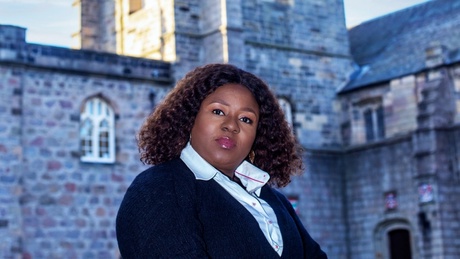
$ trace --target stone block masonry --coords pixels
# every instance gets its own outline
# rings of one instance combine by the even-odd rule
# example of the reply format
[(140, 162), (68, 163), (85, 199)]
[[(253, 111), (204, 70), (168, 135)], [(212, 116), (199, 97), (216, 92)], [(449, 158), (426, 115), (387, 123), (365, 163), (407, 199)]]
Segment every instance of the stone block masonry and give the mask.
[[(177, 0), (144, 0), (138, 10), (131, 10), (129, 0), (81, 0), (74, 3), (81, 11), (80, 43), (83, 50), (73, 50), (25, 43), (25, 29), (13, 26), (0, 26), (0, 258), (119, 258), (114, 229), (116, 211), (127, 188), (133, 179), (145, 166), (140, 163), (135, 138), (137, 130), (146, 116), (184, 74), (199, 65), (220, 62), (235, 64), (263, 78), (290, 109), (293, 131), (304, 149), (305, 174), (296, 177), (288, 187), (281, 189), (295, 204), (299, 216), (314, 239), (318, 241), (330, 258), (389, 258), (392, 250), (402, 250), (390, 246), (393, 235), (405, 238), (411, 247), (412, 258), (457, 258), (459, 253), (459, 164), (460, 78), (458, 42), (458, 2), (446, 0), (432, 1), (391, 15), (393, 23), (383, 24), (390, 32), (398, 19), (418, 21), (410, 31), (411, 45), (398, 40), (398, 48), (387, 48), (386, 55), (380, 54), (376, 59), (396, 56), (393, 63), (384, 63), (388, 71), (406, 71), (398, 76), (380, 81), (366, 81), (367, 76), (379, 71), (374, 68), (361, 75), (359, 87), (340, 92), (347, 84), (355, 65), (349, 51), (363, 42), (349, 43), (349, 33), (344, 24), (343, 0)], [(115, 112), (116, 162), (112, 164), (81, 163), (79, 148), (80, 114), (83, 102), (93, 96), (105, 98)], [(427, 37), (441, 39), (446, 32), (446, 41), (426, 50), (422, 40)], [(384, 136), (371, 140), (366, 131), (377, 127)], [(423, 64), (414, 70), (407, 69), (413, 56)], [(376, 30), (360, 35), (365, 43)], [(116, 54), (162, 59), (156, 60), (115, 55)], [(381, 49), (381, 40), (372, 49)], [(425, 19), (423, 13), (433, 18)]]
[(19, 254), (21, 249), (20, 237), (22, 229), (21, 220), (21, 209), (19, 205), (19, 199), (22, 189), (20, 183), (20, 173), (23, 169), (22, 156), (21, 125), (21, 105), (20, 96), (22, 92), (20, 81), (19, 72), (16, 70), (0, 66), (0, 164), (0, 258), (7, 258), (15, 254)]
[[(118, 251), (115, 235), (115, 216), (124, 193), (135, 176), (145, 168), (139, 160), (135, 136), (143, 120), (171, 88), (170, 64), (157, 61), (123, 57), (110, 54), (70, 50), (53, 47), (27, 44), (19, 39), (14, 45), (4, 41), (0, 43), (0, 144), (0, 258), (118, 258)], [(116, 160), (115, 164), (102, 164), (84, 163), (80, 161), (79, 148), (80, 113), (85, 99), (97, 95), (109, 101), (115, 112)], [(4, 32), (0, 25), (0, 35)], [(19, 33), (22, 28), (15, 28)]]

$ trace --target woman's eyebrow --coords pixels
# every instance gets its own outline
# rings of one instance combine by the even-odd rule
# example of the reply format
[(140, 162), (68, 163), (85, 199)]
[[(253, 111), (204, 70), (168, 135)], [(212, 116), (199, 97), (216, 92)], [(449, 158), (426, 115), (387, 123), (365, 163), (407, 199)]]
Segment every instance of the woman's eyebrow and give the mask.
[[(230, 106), (230, 104), (224, 100), (220, 99), (214, 99), (216, 100), (212, 100), (209, 104), (217, 103), (221, 104), (225, 106)], [(253, 108), (249, 107), (243, 107), (242, 110), (245, 111), (253, 113), (257, 115), (256, 111)]]

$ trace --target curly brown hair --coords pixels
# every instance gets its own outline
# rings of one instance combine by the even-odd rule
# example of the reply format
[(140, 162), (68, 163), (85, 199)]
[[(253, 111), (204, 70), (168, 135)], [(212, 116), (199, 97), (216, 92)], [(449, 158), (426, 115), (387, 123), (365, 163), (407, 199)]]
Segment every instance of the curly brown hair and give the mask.
[(286, 120), (277, 100), (266, 83), (256, 76), (248, 72), (228, 64), (211, 64), (198, 67), (186, 74), (177, 84), (146, 120), (140, 130), (138, 137), (138, 143), (142, 163), (156, 165), (170, 160), (179, 157), (182, 150), (188, 142), (191, 130), (202, 101), (219, 87), (228, 84), (239, 84), (245, 86), (251, 91), (259, 106), (260, 117), (255, 140), (252, 149), (255, 154), (254, 165), (271, 174), (269, 184), (279, 187), (286, 186), (291, 180), (291, 176), (303, 172), (303, 166), (302, 159), (300, 155), (301, 150)]

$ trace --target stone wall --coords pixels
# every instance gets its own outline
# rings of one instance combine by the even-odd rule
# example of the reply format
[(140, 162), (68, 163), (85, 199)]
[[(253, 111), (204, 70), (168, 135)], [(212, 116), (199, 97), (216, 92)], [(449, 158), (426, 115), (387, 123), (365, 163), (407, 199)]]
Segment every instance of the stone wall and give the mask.
[(77, 47), (84, 49), (107, 52), (116, 53), (117, 49), (117, 41), (116, 36), (117, 26), (115, 12), (116, 5), (115, 1), (101, 1), (81, 0), (76, 2), (81, 12), (86, 14), (80, 18), (80, 30), (76, 33), (80, 36), (76, 36), (79, 42)]
[[(339, 133), (339, 110), (334, 101), (336, 94), (337, 87), (345, 81), (347, 69), (350, 63), (349, 59), (323, 57), (299, 51), (269, 47), (255, 43), (247, 45), (246, 49), (247, 63), (246, 68), (258, 75), (268, 82), (278, 96), (287, 98), (290, 102), (294, 113), (294, 123), (295, 133), (303, 146), (309, 148), (339, 149), (341, 145), (341, 139)], [(337, 75), (332, 71), (343, 71), (343, 75)]]
[[(412, 151), (412, 145), (410, 135), (395, 140), (359, 148), (350, 149), (344, 154), (345, 188), (348, 228), (350, 258), (387, 258), (376, 256), (379, 254), (383, 257), (383, 251), (379, 249), (378, 240), (375, 236), (380, 225), (393, 222), (406, 222), (416, 241), (420, 238), (417, 219), (418, 205), (417, 186), (412, 176), (413, 164), (411, 157)], [(385, 196), (386, 192), (395, 192), (398, 205), (396, 209), (386, 209)], [(413, 258), (419, 258), (415, 254)], [(382, 233), (384, 237), (387, 233)], [(381, 245), (386, 249), (385, 245)]]
[(161, 13), (159, 8), (150, 7), (148, 8), (142, 9), (130, 15), (129, 16), (125, 9), (125, 16), (123, 16), (123, 23), (120, 23), (121, 30), (119, 34), (123, 35), (120, 40), (119, 54), (161, 60), (163, 59), (161, 36), (161, 28), (162, 20)]
[[(21, 132), (22, 101), (20, 97), (22, 93), (22, 84), (18, 69), (11, 68), (2, 64), (0, 67), (0, 164), (0, 257), (5, 258), (12, 258), (17, 257), (21, 254), (22, 244), (22, 222), (21, 209), (19, 201), (22, 192), (21, 179), (24, 166), (23, 159), (22, 133)], [(18, 42), (25, 42), (25, 29), (13, 26), (0, 26), (0, 43), (3, 46), (13, 46)]]
[(339, 135), (338, 108), (334, 102), (336, 92), (347, 80), (347, 75), (351, 73), (352, 63), (348, 48), (342, 1), (328, 0), (330, 1), (246, 1), (242, 2), (242, 11), (245, 45), (244, 51), (245, 61), (245, 68), (261, 77), (268, 82), (279, 96), (283, 96), (290, 101), (295, 115), (294, 120), (295, 132), (303, 146), (310, 148), (338, 149), (341, 145), (341, 140)]
[[(76, 51), (53, 47), (26, 44), (21, 37), (12, 37), (5, 35), (13, 31), (21, 36), (22, 28), (0, 26), (0, 38), (9, 38), (0, 42), (0, 95), (2, 99), (0, 110), (0, 151), (1, 155), (0, 176), (0, 258), (117, 258), (118, 250), (115, 235), (115, 216), (124, 193), (135, 176), (145, 168), (139, 160), (135, 136), (143, 120), (171, 88), (170, 64), (151, 60), (128, 58), (111, 54), (94, 53), (87, 51)], [(79, 148), (80, 114), (84, 101), (93, 96), (105, 98), (115, 111), (116, 159), (114, 164), (81, 163)]]
[[(457, 202), (460, 192), (460, 180), (458, 177), (458, 171), (453, 170), (455, 164), (458, 163), (457, 158), (459, 154), (457, 150), (456, 144), (452, 145), (453, 141), (458, 140), (459, 129), (438, 132), (437, 137), (437, 150), (439, 150), (439, 155), (437, 158), (437, 169), (436, 177), (438, 190), (436, 200), (439, 204), (437, 210), (433, 210), (430, 218), (432, 222), (439, 223), (434, 225), (432, 234), (434, 239), (438, 234), (440, 239), (445, 241), (440, 244), (431, 244), (433, 257), (456, 258), (460, 253), (460, 249), (457, 241), (460, 234), (460, 218), (458, 214), (460, 207)], [(435, 231), (437, 226), (440, 231)]]
[(444, 187), (440, 191), (439, 201), (443, 201), (440, 207), (441, 212), (440, 221), (444, 223), (442, 224), (443, 232), (443, 239), (450, 241), (444, 243), (444, 251), (447, 258), (454, 258), (460, 254), (460, 246), (458, 242), (460, 235), (460, 204), (458, 201), (458, 197), (460, 197), (460, 137), (460, 130), (458, 127), (448, 132), (450, 134), (446, 136), (444, 144), (445, 144), (445, 152), (446, 160), (444, 161), (447, 169), (442, 172), (440, 178), (440, 184)]
[[(419, 143), (422, 139), (411, 134), (373, 144), (348, 149), (344, 154), (343, 161), (345, 171), (345, 203), (348, 229), (350, 258), (387, 258), (388, 241), (383, 238), (388, 235), (389, 230), (397, 228), (407, 228), (410, 232), (413, 258), (455, 258), (459, 253), (456, 241), (460, 234), (457, 213), (460, 208), (454, 200), (460, 195), (458, 166), (455, 170), (452, 165), (458, 165), (458, 146), (459, 128), (451, 128), (430, 133), (437, 148), (433, 157), (436, 161), (421, 164), (418, 158), (421, 154), (417, 152)], [(434, 198), (429, 202), (420, 201), (420, 188), (422, 184), (428, 184), (433, 188)], [(390, 191), (396, 194), (397, 207), (393, 209), (387, 207), (385, 197)]]
[[(395, 229), (407, 229), (410, 234), (413, 258), (455, 258), (459, 253), (456, 239), (459, 235), (458, 212), (460, 208), (454, 200), (460, 192), (458, 158), (458, 125), (454, 122), (456, 117), (456, 103), (455, 87), (457, 66), (447, 67), (440, 66), (430, 68), (413, 75), (393, 79), (388, 83), (344, 94), (339, 97), (342, 102), (343, 112), (342, 120), (350, 122), (352, 131), (351, 142), (348, 148), (344, 150), (343, 160), (345, 172), (346, 203), (350, 258), (388, 258), (388, 232)], [(357, 110), (362, 103), (380, 98), (385, 110), (385, 139), (371, 142), (360, 136), (364, 130), (362, 118)], [(388, 208), (387, 199), (392, 192), (395, 196), (396, 208)], [(421, 197), (422, 187), (427, 187), (431, 190), (429, 201)], [(372, 240), (372, 247), (368, 244)]]
[(22, 92), (21, 85), (21, 81), (18, 69), (13, 69), (0, 65), (0, 120), (2, 123), (0, 125), (0, 258), (7, 258), (20, 254), (21, 250), (22, 220), (19, 199), (22, 193), (21, 178), (24, 167), (23, 160), (23, 150), (21, 134), (21, 111), (22, 101), (20, 97)]
[(347, 217), (345, 203), (345, 188), (344, 165), (341, 152), (326, 151), (318, 150), (307, 150), (304, 157), (306, 169), (304, 174), (294, 177), (292, 182), (286, 187), (280, 190), (290, 199), (294, 199), (299, 217), (301, 218), (310, 234), (321, 246), (323, 250), (327, 252), (329, 258), (348, 258), (348, 240)]

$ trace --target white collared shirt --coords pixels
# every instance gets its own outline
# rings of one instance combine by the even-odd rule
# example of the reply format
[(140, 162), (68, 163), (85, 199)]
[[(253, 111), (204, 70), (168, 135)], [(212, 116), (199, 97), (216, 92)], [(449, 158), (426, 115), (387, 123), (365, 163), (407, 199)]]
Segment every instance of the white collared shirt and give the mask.
[(261, 230), (275, 251), (281, 256), (283, 249), (283, 242), (282, 237), (277, 220), (276, 215), (268, 203), (259, 197), (261, 189), (269, 180), (269, 174), (246, 161), (243, 162), (235, 171), (235, 176), (239, 178), (242, 184), (247, 189), (243, 189), (240, 185), (233, 181), (202, 158), (193, 148), (189, 142), (186, 147), (182, 150), (180, 157), (194, 174), (196, 179), (207, 181), (213, 179), (227, 191), (251, 213), (258, 223)]

